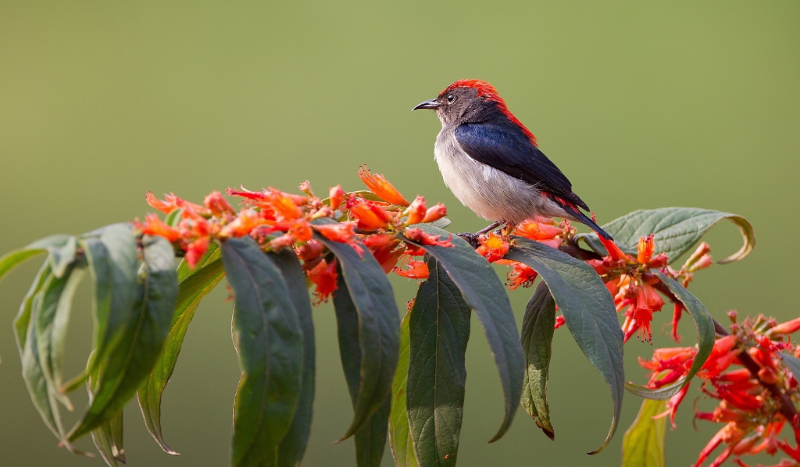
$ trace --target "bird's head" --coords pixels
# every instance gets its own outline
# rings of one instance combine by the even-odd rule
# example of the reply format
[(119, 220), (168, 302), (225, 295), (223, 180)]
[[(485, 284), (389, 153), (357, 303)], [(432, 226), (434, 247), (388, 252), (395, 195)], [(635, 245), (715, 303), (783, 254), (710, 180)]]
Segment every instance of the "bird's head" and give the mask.
[(443, 126), (466, 123), (480, 123), (500, 120), (504, 120), (519, 127), (536, 145), (536, 139), (509, 110), (505, 102), (499, 95), (494, 87), (487, 82), (480, 80), (460, 80), (453, 83), (440, 93), (437, 98), (424, 101), (416, 106), (411, 110), (424, 109), (430, 109), (435, 110)]
[(453, 123), (457, 124), (485, 119), (486, 115), (499, 106), (506, 107), (504, 102), (492, 85), (484, 81), (478, 80), (460, 80), (453, 83), (440, 93), (437, 98), (425, 101), (416, 106), (411, 110), (424, 109), (434, 109), (444, 126)]

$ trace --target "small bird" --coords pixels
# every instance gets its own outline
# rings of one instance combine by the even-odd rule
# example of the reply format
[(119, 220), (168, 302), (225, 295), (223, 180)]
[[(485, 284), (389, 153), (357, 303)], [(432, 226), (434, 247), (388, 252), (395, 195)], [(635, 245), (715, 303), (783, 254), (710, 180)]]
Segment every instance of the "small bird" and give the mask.
[(495, 223), (475, 234), (464, 234), (473, 245), (477, 236), (501, 225), (511, 228), (524, 220), (538, 216), (549, 217), (560, 217), (585, 224), (604, 238), (611, 240), (611, 236), (579, 209), (590, 210), (585, 202), (572, 191), (572, 185), (565, 175), (539, 150), (536, 138), (510, 111), (493, 86), (482, 80), (460, 80), (451, 84), (434, 99), (425, 101), (411, 109), (434, 109), (443, 127), (437, 137), (434, 149), (435, 157), (446, 185), (462, 203), (480, 216)]

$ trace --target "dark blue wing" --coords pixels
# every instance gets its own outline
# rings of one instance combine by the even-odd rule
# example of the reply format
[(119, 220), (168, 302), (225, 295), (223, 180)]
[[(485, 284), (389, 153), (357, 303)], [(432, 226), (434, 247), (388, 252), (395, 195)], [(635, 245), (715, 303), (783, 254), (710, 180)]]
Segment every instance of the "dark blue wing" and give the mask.
[(573, 192), (570, 181), (528, 138), (522, 131), (510, 125), (502, 125), (490, 123), (471, 124), (466, 123), (459, 126), (455, 131), (456, 140), (464, 151), (472, 158), (503, 172), (508, 175), (536, 186), (543, 191), (548, 192), (587, 210), (586, 204)]

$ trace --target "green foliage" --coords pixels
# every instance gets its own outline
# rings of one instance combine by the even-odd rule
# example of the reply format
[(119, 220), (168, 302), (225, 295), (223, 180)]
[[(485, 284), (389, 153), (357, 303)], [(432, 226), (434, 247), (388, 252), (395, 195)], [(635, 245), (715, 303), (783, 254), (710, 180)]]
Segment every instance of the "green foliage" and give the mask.
[(467, 242), (441, 229), (428, 225), (419, 225), (418, 227), (427, 233), (438, 236), (440, 240), (451, 237), (452, 247), (419, 244), (425, 251), (439, 262), (455, 285), (459, 288), (465, 301), (475, 312), (482, 325), (499, 372), (505, 399), (505, 414), (501, 427), (489, 442), (494, 442), (502, 437), (511, 425), (521, 397), (524, 374), (524, 357), (512, 309), (502, 284), (487, 261), (475, 252)]
[[(654, 234), (659, 253), (663, 252), (668, 256), (671, 263), (687, 252), (709, 230), (720, 220), (728, 219), (736, 225), (745, 241), (739, 251), (718, 262), (724, 264), (743, 259), (751, 252), (755, 245), (755, 239), (752, 226), (744, 217), (733, 214), (712, 210), (695, 208), (671, 207), (648, 210), (637, 210), (603, 225), (603, 229), (613, 236), (616, 243), (625, 252), (631, 254), (636, 252), (636, 244), (641, 237)], [(594, 251), (602, 255), (607, 253), (595, 233), (580, 236)]]
[(666, 405), (665, 401), (644, 400), (636, 419), (624, 435), (622, 453), (622, 467), (665, 467), (665, 451), (666, 417), (652, 418), (666, 411)]
[(577, 344), (593, 366), (598, 370), (605, 380), (611, 392), (613, 407), (612, 423), (605, 441), (599, 448), (589, 454), (596, 454), (603, 450), (615, 433), (620, 415), (624, 392), (623, 337), (616, 315), (616, 310), (612, 299), (601, 279), (597, 275), (587, 264), (564, 253), (540, 243), (518, 238), (516, 247), (510, 250), (506, 258), (526, 264), (537, 272), (547, 285), (555, 301), (565, 318), (566, 324)]
[[(235, 399), (231, 466), (299, 466), (309, 440), (315, 387), (315, 338), (306, 275), (313, 263), (302, 263), (291, 249), (266, 251), (250, 236), (217, 239), (192, 269), (185, 260), (175, 267), (174, 246), (162, 237), (143, 236), (127, 224), (114, 224), (78, 237), (64, 235), (50, 236), (0, 258), (0, 277), (22, 262), (40, 253), (48, 253), (13, 323), (25, 381), (37, 412), (65, 448), (77, 453), (71, 442), (89, 432), (107, 465), (124, 462), (122, 408), (136, 393), (147, 429), (166, 453), (177, 454), (165, 443), (161, 426), (161, 397), (176, 365), (185, 334), (201, 300), (227, 276), (235, 298), (233, 330), (242, 373)], [(340, 356), (355, 415), (342, 439), (354, 436), (358, 467), (379, 466), (388, 436), (397, 467), (451, 466), (456, 464), (466, 384), (466, 349), (470, 334), (470, 316), (473, 309), (484, 330), (500, 376), (506, 413), (493, 442), (509, 429), (519, 402), (548, 436), (554, 435), (547, 395), (556, 308), (563, 314), (570, 334), (610, 387), (614, 414), (602, 451), (616, 431), (624, 388), (645, 398), (664, 400), (677, 393), (703, 365), (714, 344), (714, 321), (700, 302), (676, 281), (662, 272), (650, 271), (686, 309), (697, 327), (698, 351), (688, 375), (675, 383), (655, 390), (623, 383), (622, 336), (613, 300), (602, 280), (586, 262), (544, 244), (517, 237), (505, 258), (531, 266), (542, 278), (526, 308), (520, 337), (508, 297), (492, 266), (465, 241), (441, 229), (449, 222), (444, 218), (437, 224), (413, 225), (430, 237), (394, 235), (408, 246), (425, 252), (429, 277), (420, 284), (414, 304), (400, 325), (396, 299), (383, 268), (361, 240), (335, 241), (315, 232), (313, 238), (324, 245), (327, 264), (336, 261), (338, 273), (333, 301), (336, 314)], [(738, 215), (691, 208), (667, 208), (631, 213), (604, 226), (630, 252), (640, 236), (654, 233), (658, 252), (666, 251), (672, 260), (687, 251), (721, 218), (733, 220), (746, 240), (741, 250), (723, 262), (742, 259), (754, 245), (751, 225)], [(88, 269), (93, 283), (93, 342), (86, 370), (65, 383), (63, 379), (64, 345), (74, 291)], [(638, 418), (624, 438), (624, 465), (663, 466), (664, 419), (653, 420), (651, 416), (663, 411), (664, 403), (645, 400)], [(68, 394), (86, 383), (91, 402), (76, 425), (67, 431), (60, 416), (61, 407), (72, 408)], [(582, 237), (598, 254), (606, 253), (593, 235)], [(800, 361), (786, 353), (784, 363), (798, 375)], [(337, 225), (331, 218), (312, 220), (313, 225)], [(170, 226), (179, 221), (179, 209), (166, 220)]]
[(550, 418), (549, 407), (546, 396), (549, 373), (552, 341), (554, 333), (555, 317), (555, 302), (546, 283), (540, 282), (526, 307), (521, 333), (521, 340), (526, 359), (526, 370), (521, 404), (537, 424), (549, 438), (553, 439), (555, 434)]

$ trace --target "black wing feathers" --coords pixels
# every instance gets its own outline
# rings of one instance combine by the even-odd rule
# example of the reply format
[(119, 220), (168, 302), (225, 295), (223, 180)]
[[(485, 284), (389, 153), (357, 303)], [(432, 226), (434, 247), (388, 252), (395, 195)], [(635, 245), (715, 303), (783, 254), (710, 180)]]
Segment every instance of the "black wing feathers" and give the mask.
[(464, 123), (455, 130), (455, 137), (462, 149), (472, 158), (516, 178), (536, 186), (542, 190), (553, 194), (588, 211), (588, 206), (573, 192), (570, 181), (537, 147), (532, 144), (526, 135), (512, 124), (483, 123), (478, 124)]

